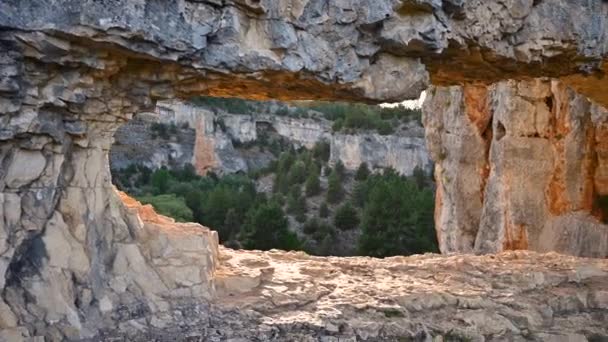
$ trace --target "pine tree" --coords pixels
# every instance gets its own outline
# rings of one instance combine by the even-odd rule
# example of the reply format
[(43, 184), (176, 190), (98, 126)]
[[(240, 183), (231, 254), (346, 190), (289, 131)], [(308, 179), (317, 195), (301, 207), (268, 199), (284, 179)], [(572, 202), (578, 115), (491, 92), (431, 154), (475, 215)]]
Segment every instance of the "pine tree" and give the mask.
[(355, 178), (357, 181), (364, 181), (369, 177), (370, 173), (367, 163), (363, 162), (365, 163), (360, 164), (359, 168), (358, 168), (356, 173)]
[(319, 177), (319, 173), (317, 168), (313, 168), (315, 169), (308, 175), (305, 185), (305, 187), (306, 195), (309, 197), (317, 195), (321, 192), (321, 187)]
[(339, 202), (343, 197), (343, 189), (341, 179), (335, 169), (330, 175), (328, 179), (328, 190), (326, 195), (328, 203), (332, 203), (334, 204)]

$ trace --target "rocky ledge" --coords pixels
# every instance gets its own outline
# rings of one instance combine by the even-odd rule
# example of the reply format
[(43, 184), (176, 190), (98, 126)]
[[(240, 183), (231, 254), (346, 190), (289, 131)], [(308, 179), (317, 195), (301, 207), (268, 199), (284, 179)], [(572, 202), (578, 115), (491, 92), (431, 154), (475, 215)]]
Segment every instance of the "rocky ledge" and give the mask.
[[(209, 303), (183, 304), (167, 312), (155, 313), (120, 323), (124, 330), (114, 331), (106, 336), (121, 337), (136, 341), (171, 340), (216, 341), (508, 341), (602, 341), (608, 337), (608, 261), (563, 256), (555, 253), (543, 254), (519, 251), (487, 256), (459, 255), (449, 256), (425, 255), (379, 259), (357, 257), (353, 258), (313, 257), (302, 253), (242, 251), (220, 248), (220, 266), (214, 277), (216, 295)], [(161, 321), (165, 323), (160, 328), (153, 325)]]

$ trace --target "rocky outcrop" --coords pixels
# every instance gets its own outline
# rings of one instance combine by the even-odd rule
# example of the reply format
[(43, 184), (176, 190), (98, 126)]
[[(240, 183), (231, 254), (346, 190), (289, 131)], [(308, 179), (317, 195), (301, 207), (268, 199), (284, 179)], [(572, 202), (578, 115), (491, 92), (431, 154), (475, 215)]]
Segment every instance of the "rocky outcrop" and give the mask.
[[(548, 76), (559, 78), (599, 104), (608, 104), (605, 76), (607, 3), (600, 0), (498, 0), (486, 1), (424, 0), (282, 1), (270, 0), (198, 1), (62, 0), (0, 1), (0, 198), (2, 213), (0, 264), (1, 312), (0, 328), (3, 340), (18, 341), (22, 335), (44, 336), (49, 340), (83, 339), (102, 340), (115, 332), (141, 339), (164, 332), (186, 338), (177, 328), (163, 327), (163, 322), (198, 322), (214, 309), (204, 305), (206, 292), (202, 290), (213, 268), (210, 262), (196, 275), (203, 261), (191, 254), (213, 257), (214, 234), (202, 229), (175, 229), (187, 251), (163, 240), (142, 238), (147, 227), (119, 201), (111, 184), (107, 158), (114, 130), (135, 113), (152, 109), (156, 100), (204, 94), (214, 96), (240, 96), (255, 99), (337, 99), (376, 102), (415, 98), (431, 82), (442, 85), (479, 81), (489, 83), (503, 79)], [(538, 273), (538, 284), (552, 284), (535, 293), (536, 285), (517, 292), (530, 306), (548, 303), (540, 294), (558, 290), (561, 297), (576, 283), (589, 292), (579, 297), (580, 307), (557, 301), (549, 322), (543, 333), (532, 320), (535, 316), (515, 318), (524, 334), (577, 333), (591, 339), (605, 338), (606, 317), (604, 276), (582, 283), (563, 282), (563, 274), (593, 261), (573, 258), (570, 267), (564, 256), (545, 263), (527, 255), (521, 257), (530, 261), (521, 273), (524, 279), (536, 265), (556, 272)], [(498, 272), (489, 282), (479, 282), (482, 289), (496, 288), (496, 292), (478, 292), (483, 299), (502, 292), (512, 299), (509, 288), (524, 289), (527, 282), (503, 280)], [(211, 321), (241, 332), (245, 302), (233, 326), (225, 315)], [(416, 287), (418, 283), (403, 281), (410, 274), (388, 269), (394, 285)], [(279, 321), (266, 337), (290, 333), (305, 324), (284, 325)], [(498, 338), (506, 328), (479, 328), (483, 323), (469, 323), (490, 338)], [(467, 268), (460, 275), (470, 284), (472, 274), (487, 274), (489, 267)], [(308, 301), (283, 304), (301, 310), (316, 303)], [(456, 297), (466, 298), (459, 290), (465, 283), (449, 283)], [(383, 271), (356, 266), (345, 273)], [(517, 229), (510, 236), (519, 236), (520, 228), (503, 222), (497, 226)], [(175, 264), (183, 273), (162, 262), (182, 260), (181, 254), (188, 258)], [(475, 309), (477, 304), (456, 300), (459, 304)], [(551, 163), (545, 158), (535, 163), (547, 168)], [(331, 326), (325, 335), (343, 333)], [(387, 287), (374, 294), (386, 299)], [(502, 271), (517, 264), (509, 260), (509, 265), (499, 264)], [(519, 310), (518, 300), (506, 304)], [(568, 200), (571, 206), (580, 203), (576, 197)], [(464, 257), (463, 263), (472, 263), (475, 257)], [(392, 328), (400, 324), (387, 324), (384, 332)], [(297, 321), (297, 314), (283, 317)], [(497, 168), (494, 178), (504, 176)], [(531, 185), (519, 181), (512, 186)], [(461, 321), (474, 322), (470, 315)], [(447, 263), (442, 257), (436, 267)], [(490, 155), (510, 152), (497, 150)]]
[[(163, 101), (158, 104), (154, 113), (140, 113), (136, 118), (117, 130), (114, 143), (110, 155), (112, 168), (123, 168), (134, 163), (142, 164), (154, 169), (164, 166), (182, 166), (190, 162), (200, 175), (205, 175), (209, 170), (219, 174), (245, 172), (252, 166), (263, 167), (275, 157), (271, 155), (245, 153), (237, 148), (239, 144), (253, 143), (261, 140), (263, 135), (280, 137), (296, 147), (303, 147), (311, 149), (319, 142), (328, 142), (330, 146), (330, 163), (342, 162), (347, 169), (354, 171), (364, 162), (372, 169), (392, 168), (401, 174), (410, 175), (418, 168), (430, 174), (432, 166), (423, 138), (423, 129), (413, 122), (397, 132), (390, 135), (381, 135), (375, 132), (333, 133), (332, 122), (319, 117), (309, 118), (296, 118), (272, 114), (273, 109), (269, 106), (269, 113), (257, 113), (246, 115), (214, 111), (179, 101)], [(149, 124), (154, 122), (174, 126), (176, 130), (167, 141), (156, 137)], [(194, 130), (195, 138), (190, 137), (191, 133), (186, 126)]]
[(339, 134), (334, 134), (330, 141), (330, 161), (333, 163), (342, 162), (348, 170), (357, 170), (361, 164), (366, 163), (372, 170), (376, 169), (393, 168), (399, 173), (405, 175), (412, 175), (415, 169), (418, 168), (428, 174), (431, 173), (432, 165), (422, 137), (416, 137), (415, 129), (411, 131), (401, 132), (390, 135), (382, 135), (375, 133)]
[(170, 311), (141, 312), (119, 318), (120, 325), (104, 332), (107, 338), (125, 338), (130, 341), (178, 340), (309, 341), (426, 341), (483, 341), (487, 340), (528, 341), (591, 341), (605, 339), (608, 335), (608, 262), (604, 260), (586, 260), (552, 253), (543, 255), (530, 252), (512, 252), (489, 256), (448, 256), (430, 255), (381, 259), (365, 258), (329, 258), (311, 257), (301, 253), (238, 251), (221, 248), (220, 265), (215, 274), (216, 297), (211, 302), (197, 305), (187, 302), (172, 307)]
[(166, 130), (162, 135), (154, 129), (158, 119), (142, 113), (118, 129), (114, 135), (114, 141), (110, 153), (110, 165), (112, 170), (123, 169), (133, 164), (143, 165), (151, 169), (157, 169), (163, 166), (171, 168), (181, 168), (192, 163), (196, 138), (195, 130), (182, 126), (166, 126), (162, 128)]
[(501, 82), (490, 87), (472, 86), (431, 89), (424, 107), (426, 132), (429, 149), (437, 163), (435, 174), (438, 187), (436, 199), (436, 226), (442, 252), (470, 252), (489, 253), (512, 249), (529, 249), (539, 251), (554, 251), (581, 256), (608, 257), (608, 227), (605, 223), (605, 204), (601, 202), (607, 191), (604, 185), (605, 153), (602, 145), (604, 124), (608, 117), (608, 112), (556, 81), (546, 80)]

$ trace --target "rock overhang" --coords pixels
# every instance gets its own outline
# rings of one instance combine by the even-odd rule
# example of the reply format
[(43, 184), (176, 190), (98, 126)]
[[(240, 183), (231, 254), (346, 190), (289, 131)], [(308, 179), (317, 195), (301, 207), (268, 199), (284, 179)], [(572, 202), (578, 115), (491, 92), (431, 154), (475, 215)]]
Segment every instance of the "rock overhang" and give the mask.
[[(251, 316), (214, 311), (205, 300), (213, 294), (217, 252), (212, 233), (202, 229), (201, 252), (188, 250), (174, 258), (177, 263), (169, 265), (157, 255), (171, 252), (171, 242), (184, 236), (150, 239), (158, 227), (129, 212), (111, 187), (107, 156), (114, 130), (138, 111), (153, 106), (155, 100), (199, 95), (230, 96), (258, 99), (326, 99), (368, 102), (398, 101), (416, 96), (430, 84), (445, 85), (473, 83), (487, 84), (509, 78), (557, 77), (602, 105), (608, 104), (602, 65), (607, 57), (606, 21), (608, 8), (604, 1), (524, 0), (333, 0), (234, 0), (170, 0), (86, 0), (4, 0), (0, 4), (0, 163), (9, 170), (29, 168), (27, 173), (0, 174), (0, 205), (2, 237), (0, 323), (1, 337), (40, 334), (51, 340), (92, 338), (113, 333), (145, 340), (141, 329), (156, 337), (179, 328), (184, 316), (192, 319), (186, 333), (210, 327), (218, 328), (225, 337), (249, 337), (254, 333), (243, 329), (243, 322), (255, 327), (266, 309), (266, 297)], [(513, 277), (534, 278), (525, 285), (556, 299), (548, 309), (532, 297), (524, 305), (538, 308), (528, 319), (512, 318), (520, 327), (509, 331), (505, 338), (554, 329), (562, 321), (553, 319), (553, 311), (574, 304), (578, 311), (563, 313), (577, 322), (591, 321), (594, 329), (581, 332), (577, 323), (566, 329), (590, 337), (606, 333), (605, 271), (586, 284), (581, 296), (567, 279), (572, 269), (587, 268), (588, 260), (552, 255), (556, 263), (575, 260), (546, 279), (521, 270)], [(336, 327), (299, 331), (297, 319), (292, 327), (277, 323), (263, 339), (285, 328), (288, 334), (337, 336)], [(493, 262), (491, 256), (472, 268), (470, 256), (455, 257), (455, 267), (478, 275)], [(386, 271), (359, 267), (359, 260), (337, 260), (347, 273)], [(555, 278), (572, 293), (563, 305), (553, 292)], [(499, 336), (484, 320), (467, 322), (488, 337)], [(287, 298), (286, 305), (301, 309), (312, 303)], [(251, 266), (263, 258), (258, 252), (247, 252)], [(33, 259), (28, 253), (31, 246), (47, 251)], [(52, 240), (58, 246), (75, 246), (79, 253), (69, 253), (69, 248), (50, 248)], [(34, 154), (31, 166), (21, 160), (24, 154)], [(534, 263), (534, 254), (512, 254)], [(506, 299), (505, 310), (510, 313), (513, 303)], [(240, 271), (252, 273), (254, 268), (240, 267)], [(605, 270), (605, 261), (592, 261)], [(421, 334), (429, 333), (422, 321)], [(449, 337), (442, 329), (431, 330)], [(400, 306), (418, 305), (415, 300)], [(436, 321), (435, 311), (428, 320)], [(350, 329), (360, 322), (345, 325)], [(511, 320), (503, 325), (511, 329)]]
[[(19, 37), (16, 44), (36, 51), (28, 57), (54, 63), (78, 65), (126, 73), (147, 82), (157, 81), (153, 96), (184, 97), (200, 94), (257, 98), (301, 99), (318, 98), (376, 102), (394, 102), (415, 97), (431, 83), (445, 85), (479, 82), (490, 83), (503, 79), (547, 76), (563, 78), (575, 88), (600, 102), (608, 101), (604, 96), (584, 85), (588, 82), (602, 84), (602, 64), (608, 53), (606, 18), (608, 7), (603, 1), (500, 0), (492, 1), (383, 0), (323, 1), (302, 0), (284, 1), (201, 1), (179, 0), (160, 3), (153, 1), (55, 1), (40, 4), (20, 1), (4, 1), (0, 8), (0, 21), (6, 37)], [(153, 65), (153, 76), (149, 71), (136, 75), (140, 65)]]

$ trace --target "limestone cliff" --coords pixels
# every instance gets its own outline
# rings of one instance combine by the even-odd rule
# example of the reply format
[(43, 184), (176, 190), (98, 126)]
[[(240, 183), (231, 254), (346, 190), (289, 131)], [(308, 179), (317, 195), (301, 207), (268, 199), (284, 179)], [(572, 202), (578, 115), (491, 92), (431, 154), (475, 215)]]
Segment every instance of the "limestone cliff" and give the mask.
[[(391, 135), (383, 135), (373, 132), (360, 131), (347, 134), (332, 132), (332, 122), (319, 116), (312, 118), (297, 118), (276, 115), (271, 106), (251, 115), (228, 113), (218, 110), (206, 109), (179, 101), (165, 101), (159, 102), (154, 113), (143, 113), (119, 129), (115, 135), (115, 142), (110, 153), (112, 167), (123, 168), (132, 163), (140, 163), (152, 168), (163, 166), (181, 166), (190, 162), (201, 175), (211, 170), (219, 174), (227, 173), (246, 172), (252, 167), (262, 167), (275, 157), (264, 154), (249, 155), (235, 147), (235, 144), (258, 142), (262, 135), (273, 134), (283, 139), (296, 147), (305, 147), (311, 150), (316, 143), (324, 141), (330, 144), (330, 163), (342, 162), (347, 169), (354, 171), (364, 162), (372, 169), (391, 168), (404, 175), (411, 175), (416, 167), (430, 174), (432, 166), (424, 141), (422, 128), (413, 123)], [(149, 122), (157, 122), (174, 125), (176, 131), (166, 142), (154, 136)], [(195, 139), (191, 138), (190, 130), (184, 130), (185, 125), (194, 131)]]
[(605, 181), (604, 133), (608, 112), (556, 81), (546, 80), (502, 82), (491, 86), (470, 86), (432, 89), (424, 106), (427, 142), (431, 153), (437, 164), (435, 173), (438, 186), (436, 200), (436, 224), (441, 250), (445, 252), (474, 252), (485, 253), (513, 249), (529, 249), (539, 251), (557, 251), (569, 254), (594, 257), (608, 257), (608, 226), (606, 222), (606, 207), (602, 200), (607, 192)]
[[(4, 0), (0, 2), (0, 228), (0, 334), (4, 340), (19, 341), (24, 336), (42, 336), (51, 341), (75, 339), (104, 340), (217, 339), (225, 337), (279, 341), (296, 337), (334, 340), (339, 337), (383, 340), (423, 339), (432, 334), (450, 337), (437, 313), (466, 326), (488, 339), (535, 339), (572, 338), (595, 340), (607, 337), (606, 262), (551, 255), (516, 253), (504, 263), (495, 256), (439, 258), (414, 270), (433, 270), (419, 278), (411, 277), (416, 258), (390, 264), (376, 260), (318, 259), (320, 263), (293, 273), (295, 261), (289, 254), (277, 253), (285, 262), (291, 280), (274, 283), (262, 288), (263, 301), (246, 299), (218, 315), (214, 308), (230, 302), (230, 297), (207, 296), (216, 258), (214, 234), (200, 227), (175, 229), (177, 244), (169, 237), (130, 211), (118, 198), (110, 182), (108, 155), (114, 131), (134, 114), (153, 109), (155, 101), (196, 95), (237, 96), (258, 99), (336, 99), (375, 102), (394, 102), (415, 97), (432, 82), (441, 86), (482, 81), (487, 84), (509, 78), (555, 77), (602, 105), (608, 104), (605, 73), (608, 51), (607, 2), (599, 0), (355, 0), (349, 1), (279, 0), (171, 0)], [(369, 292), (370, 286), (358, 289), (384, 303), (398, 303), (409, 310), (387, 310), (377, 338), (365, 328), (379, 323), (376, 316), (368, 320), (349, 319), (342, 325), (324, 325), (335, 314), (356, 315), (375, 306), (343, 294), (376, 272), (387, 278), (383, 287)], [(333, 270), (332, 264), (347, 265), (329, 276), (346, 281), (343, 288), (329, 283), (312, 298), (305, 296), (309, 279), (297, 275)], [(253, 252), (235, 278), (252, 281), (242, 274), (271, 274), (261, 255)], [(419, 314), (422, 303), (436, 303), (415, 297), (426, 290), (426, 281), (439, 284), (433, 293), (447, 301), (424, 315)], [(327, 318), (320, 330), (300, 311), (313, 307)], [(537, 172), (554, 165), (545, 154), (539, 161), (527, 159)], [(433, 323), (414, 329), (406, 328), (419, 317)], [(498, 232), (507, 226), (514, 237), (520, 236), (521, 228), (504, 222)], [(540, 181), (560, 184), (561, 171)], [(543, 145), (519, 146), (529, 156)], [(530, 186), (527, 178), (512, 184), (512, 188)], [(542, 197), (531, 188), (523, 199)], [(568, 199), (567, 206), (583, 203), (577, 196)], [(499, 167), (488, 180), (488, 188), (493, 177), (503, 177)], [(504, 315), (492, 316), (500, 301)], [(267, 319), (275, 307), (280, 320)], [(567, 188), (568, 197), (582, 190)], [(500, 155), (499, 143), (489, 154)], [(597, 184), (601, 184), (602, 167), (598, 168)], [(325, 307), (323, 299), (339, 298)], [(462, 306), (469, 315), (456, 316)], [(494, 119), (495, 134), (503, 131)], [(506, 194), (498, 185), (493, 193)], [(539, 243), (529, 238), (528, 247)], [(529, 307), (531, 314), (518, 314)], [(188, 330), (182, 322), (196, 326)]]

